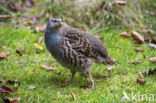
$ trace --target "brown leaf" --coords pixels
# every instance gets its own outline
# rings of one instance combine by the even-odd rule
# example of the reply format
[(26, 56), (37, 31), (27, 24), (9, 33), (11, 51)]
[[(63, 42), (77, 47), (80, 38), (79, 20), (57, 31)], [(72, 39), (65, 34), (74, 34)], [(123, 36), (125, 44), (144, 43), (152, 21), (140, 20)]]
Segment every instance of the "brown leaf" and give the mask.
[(156, 44), (149, 43), (148, 46), (148, 47), (155, 48), (156, 48)]
[(46, 28), (46, 25), (42, 24), (37, 24), (35, 27), (35, 31), (38, 32), (44, 32)]
[(15, 81), (13, 80), (8, 80), (7, 79), (6, 84), (12, 84), (16, 90), (18, 88), (20, 83), (16, 80)]
[(152, 38), (152, 39), (151, 43), (156, 44), (156, 38)]
[(151, 62), (156, 62), (156, 57), (153, 57), (149, 59)]
[(113, 3), (118, 6), (119, 5), (126, 5), (128, 3), (126, 1), (122, 0), (118, 0)]
[(143, 51), (141, 50), (143, 49), (139, 47), (135, 49), (137, 52)]
[(79, 86), (82, 88), (88, 91), (90, 91), (92, 89), (85, 85), (83, 86)]
[(19, 86), (19, 82), (17, 81), (15, 81), (13, 85), (16, 90)]
[(20, 50), (16, 50), (16, 53), (20, 55), (18, 56), (22, 56), (22, 52)]
[(145, 42), (150, 42), (151, 40), (151, 38), (150, 37), (146, 37), (144, 38)]
[(130, 36), (127, 32), (123, 32), (119, 34), (119, 37), (124, 37), (129, 38)]
[(7, 56), (11, 53), (8, 51), (4, 53), (6, 54), (5, 55)]
[(156, 69), (152, 70), (151, 68), (148, 72), (148, 76), (149, 75), (156, 73)]
[(26, 6), (29, 7), (35, 6), (36, 4), (34, 0), (26, 0)]
[(41, 36), (39, 37), (37, 42), (40, 43), (43, 41), (44, 37), (45, 36)]
[(58, 82), (54, 79), (52, 79), (53, 82), (57, 85), (58, 85)]
[(144, 29), (140, 32), (147, 34), (145, 33), (154, 34), (154, 32), (150, 29)]
[(77, 100), (75, 94), (73, 92), (71, 93), (73, 100), (77, 101), (75, 100)]
[(12, 16), (8, 15), (3, 14), (5, 15), (0, 14), (0, 19), (10, 18)]
[(6, 46), (1, 46), (0, 48), (5, 49), (6, 49)]
[(51, 71), (56, 70), (56, 68), (44, 65), (41, 65), (41, 67), (47, 70)]
[(0, 52), (0, 58), (2, 59), (6, 58), (6, 54), (4, 52)]
[(133, 65), (144, 63), (141, 61), (135, 61), (137, 62), (133, 62), (130, 64), (135, 64)]
[(29, 20), (29, 23), (32, 24), (36, 24), (37, 22), (37, 21), (41, 18), (35, 15), (30, 19), (32, 20)]
[(61, 87), (65, 87), (69, 85), (67, 84), (69, 83), (65, 82), (61, 84)]
[(13, 94), (13, 93), (12, 89), (8, 88), (10, 87), (4, 86), (0, 86), (0, 93), (2, 93)]
[(139, 72), (138, 74), (142, 79), (143, 77), (142, 72)]
[(19, 6), (12, 2), (8, 2), (7, 4), (9, 9), (13, 11), (23, 10), (27, 10), (28, 9), (21, 6)]
[(136, 82), (144, 85), (146, 81), (147, 80), (140, 79), (142, 78), (138, 78), (137, 80), (138, 81)]
[(4, 103), (19, 103), (21, 99), (22, 98), (12, 98), (6, 97), (3, 99)]
[(6, 80), (0, 80), (0, 83), (6, 83)]
[(144, 39), (140, 34), (135, 31), (132, 31), (132, 37), (136, 43), (140, 44), (144, 43)]

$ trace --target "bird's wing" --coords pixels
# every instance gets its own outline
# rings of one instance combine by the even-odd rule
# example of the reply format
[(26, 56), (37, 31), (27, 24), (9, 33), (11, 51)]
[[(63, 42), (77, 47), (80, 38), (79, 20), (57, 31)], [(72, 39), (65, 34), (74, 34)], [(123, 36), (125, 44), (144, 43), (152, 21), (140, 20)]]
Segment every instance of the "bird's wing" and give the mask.
[(77, 51), (74, 47), (73, 49), (73, 46), (69, 39), (65, 37), (63, 37), (60, 42), (59, 45), (62, 50), (61, 55), (61, 56), (65, 63), (69, 65), (70, 66), (74, 67), (75, 69), (75, 67), (80, 68), (85, 68), (83, 69), (90, 67), (93, 62), (92, 60), (87, 57), (87, 56), (82, 53), (78, 52)]
[(61, 27), (61, 32), (62, 36), (67, 37), (70, 41), (70, 42), (72, 45), (73, 49), (74, 49), (79, 52), (80, 52), (85, 55), (87, 55), (96, 59), (99, 57), (107, 61), (107, 63), (112, 63), (110, 62), (114, 63), (114, 62), (109, 56), (106, 48), (104, 44), (98, 39), (92, 35), (90, 34), (79, 30), (71, 27), (63, 27), (62, 29)]
[(81, 34), (78, 30), (76, 30), (69, 28), (63, 28), (62, 30), (61, 28), (61, 33), (63, 37), (67, 38), (72, 47), (72, 49), (73, 49), (77, 52), (82, 54), (83, 55), (88, 57), (92, 56), (92, 48), (90, 44), (89, 40), (82, 35)]

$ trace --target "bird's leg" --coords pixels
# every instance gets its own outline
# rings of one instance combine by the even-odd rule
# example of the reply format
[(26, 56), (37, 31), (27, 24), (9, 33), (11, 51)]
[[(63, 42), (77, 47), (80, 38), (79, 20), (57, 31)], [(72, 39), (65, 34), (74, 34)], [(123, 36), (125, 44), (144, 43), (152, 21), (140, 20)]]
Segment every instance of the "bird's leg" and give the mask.
[(76, 73), (75, 71), (71, 71), (72, 74), (70, 79), (68, 83), (69, 84), (71, 84), (73, 78)]
[(91, 88), (95, 87), (94, 86), (94, 81), (90, 72), (88, 72), (91, 83)]

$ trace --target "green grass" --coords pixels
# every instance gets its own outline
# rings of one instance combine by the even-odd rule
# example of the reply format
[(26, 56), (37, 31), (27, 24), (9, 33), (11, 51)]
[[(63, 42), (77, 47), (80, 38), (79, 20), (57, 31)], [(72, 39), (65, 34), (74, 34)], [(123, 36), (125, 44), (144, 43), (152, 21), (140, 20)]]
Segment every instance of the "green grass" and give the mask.
[[(135, 82), (138, 77), (138, 71), (143, 71), (141, 72), (147, 71), (151, 68), (155, 69), (155, 64), (148, 61), (150, 57), (156, 56), (155, 50), (148, 48), (146, 44), (138, 45), (133, 43), (132, 39), (121, 38), (117, 35), (125, 30), (109, 30), (101, 32), (99, 36), (103, 37), (103, 41), (106, 46), (111, 57), (118, 62), (113, 71), (111, 77), (102, 77), (102, 75), (107, 74), (106, 66), (94, 64), (91, 70), (91, 72), (95, 81), (95, 87), (91, 91), (87, 91), (79, 87), (81, 86), (89, 84), (89, 78), (82, 78), (79, 73), (76, 74), (71, 85), (66, 87), (60, 87), (60, 85), (56, 85), (52, 80), (52, 78), (56, 79), (60, 84), (66, 81), (70, 78), (70, 72), (66, 69), (61, 66), (56, 62), (50, 62), (53, 58), (48, 52), (45, 47), (44, 43), (43, 41), (40, 45), (44, 47), (44, 50), (42, 51), (37, 50), (34, 45), (37, 40), (43, 33), (32, 33), (26, 30), (20, 29), (15, 29), (8, 27), (4, 27), (0, 26), (0, 46), (6, 46), (6, 49), (0, 49), (0, 51), (7, 52), (5, 51), (10, 51), (10, 55), (6, 58), (0, 61), (0, 79), (11, 80), (17, 80), (21, 83), (17, 90), (13, 89), (14, 93), (11, 95), (0, 94), (0, 103), (2, 102), (2, 98), (6, 96), (11, 97), (21, 97), (21, 103), (61, 103), (65, 102), (65, 103), (69, 102), (84, 103), (112, 103), (114, 100), (114, 103), (119, 103), (123, 95), (123, 91), (127, 93), (131, 98), (131, 91), (138, 95), (145, 94), (149, 95), (150, 94), (155, 94), (156, 81), (155, 74), (148, 77), (144, 78), (147, 81), (145, 85), (141, 85)], [(43, 64), (57, 68), (56, 71), (46, 71), (39, 66)], [(19, 50), (22, 48), (26, 49), (22, 56), (19, 56), (16, 52), (17, 48)], [(136, 61), (143, 61), (143, 64), (133, 65), (129, 63)], [(144, 51), (140, 52), (136, 52), (135, 49), (137, 47), (142, 47)], [(77, 101), (72, 100), (71, 91), (76, 95)], [(29, 85), (33, 85), (32, 84), (36, 86), (36, 88), (32, 90), (29, 90)], [(34, 68), (37, 68), (37, 71), (34, 72)], [(39, 51), (39, 55), (35, 52)], [(10, 84), (9, 87), (13, 88)], [(145, 54), (146, 58), (143, 58)], [(59, 75), (57, 74), (62, 73)], [(156, 95), (155, 100), (156, 102)]]

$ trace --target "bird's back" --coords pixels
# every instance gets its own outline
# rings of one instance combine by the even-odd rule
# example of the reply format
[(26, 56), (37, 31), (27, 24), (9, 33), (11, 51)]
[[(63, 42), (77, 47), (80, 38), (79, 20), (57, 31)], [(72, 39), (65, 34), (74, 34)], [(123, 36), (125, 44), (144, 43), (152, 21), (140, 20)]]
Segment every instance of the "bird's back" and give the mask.
[[(82, 44), (84, 45), (87, 45), (88, 44), (90, 48), (90, 50), (87, 50), (85, 51), (93, 57), (96, 58), (99, 56), (105, 57), (104, 58), (108, 56), (107, 50), (106, 49), (103, 43), (98, 39), (92, 35), (88, 33), (84, 32), (74, 28), (68, 27), (62, 27), (61, 32), (63, 33), (61, 33), (63, 36), (68, 38), (73, 40), (73, 38), (69, 38), (69, 37), (73, 35), (73, 36), (78, 38), (82, 38), (82, 37), (86, 39), (87, 42), (83, 42), (82, 40)], [(76, 44), (77, 40), (74, 40), (76, 41), (72, 44)]]

